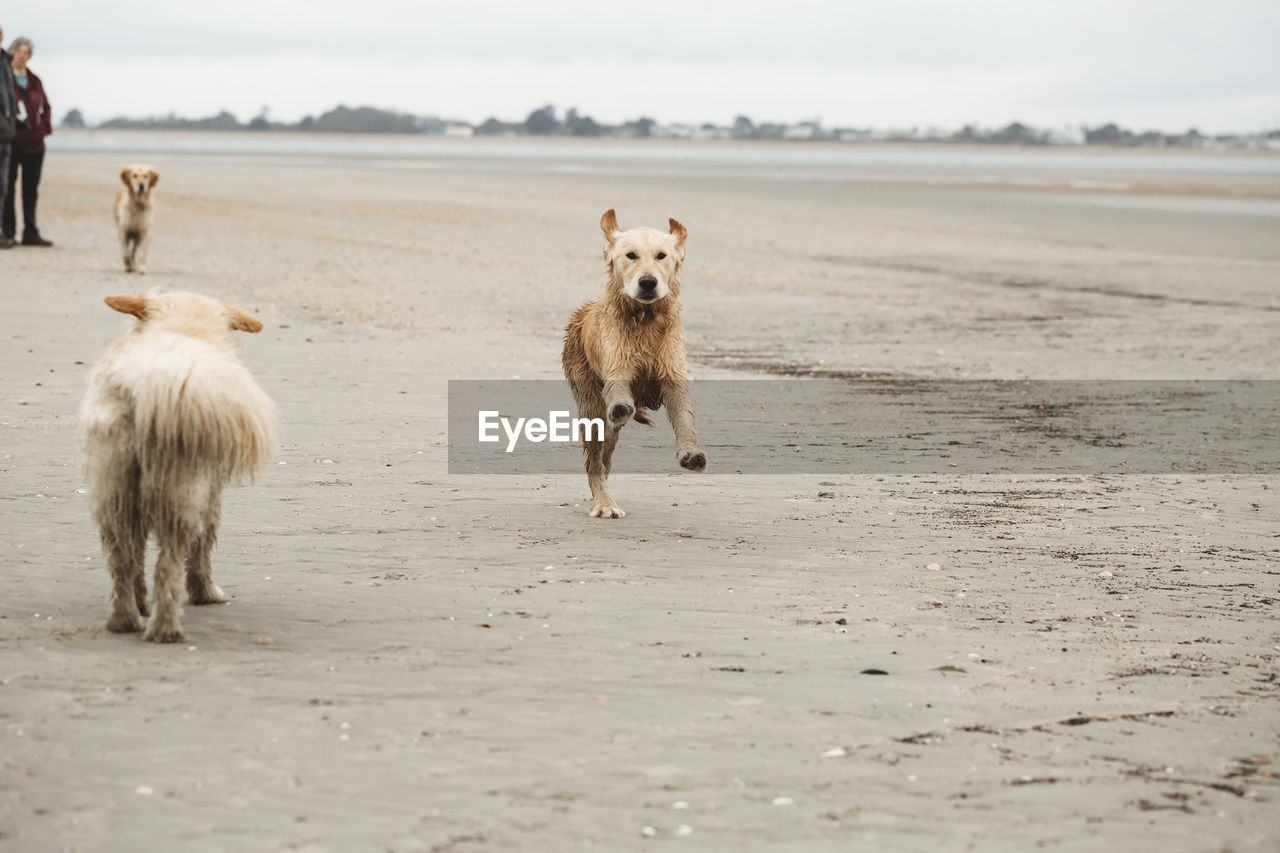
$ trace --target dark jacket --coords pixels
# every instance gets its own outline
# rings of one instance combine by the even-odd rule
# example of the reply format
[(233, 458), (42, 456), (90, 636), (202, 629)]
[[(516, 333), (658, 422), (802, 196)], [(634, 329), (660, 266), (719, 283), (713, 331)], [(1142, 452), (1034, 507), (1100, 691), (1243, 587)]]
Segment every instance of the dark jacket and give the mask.
[(14, 95), (15, 85), (10, 63), (11, 59), (8, 53), (0, 48), (0, 145), (8, 144), (14, 137), (16, 130), (16, 104)]
[(52, 133), (52, 111), (39, 78), (28, 69), (28, 86), (24, 89), (14, 84), (13, 91), (16, 97), (24, 101), (26, 108), (26, 128), (19, 128), (12, 142), (12, 150), (14, 154), (30, 154), (45, 150), (44, 137)]

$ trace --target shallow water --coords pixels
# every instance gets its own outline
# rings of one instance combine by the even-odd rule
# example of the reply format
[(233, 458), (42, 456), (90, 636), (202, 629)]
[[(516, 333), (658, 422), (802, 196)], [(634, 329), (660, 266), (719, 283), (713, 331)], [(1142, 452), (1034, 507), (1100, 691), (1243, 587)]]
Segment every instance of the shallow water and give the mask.
[(163, 131), (63, 131), (48, 140), (54, 150), (89, 152), (127, 151), (199, 155), (349, 157), (401, 160), (463, 160), (522, 159), (572, 166), (590, 163), (599, 168), (640, 163), (673, 166), (757, 167), (868, 169), (986, 170), (998, 173), (1028, 171), (1072, 172), (1080, 171), (1231, 174), (1280, 176), (1280, 156), (1241, 152), (1210, 152), (1178, 153), (1101, 149), (978, 148), (973, 146), (828, 144), (611, 140), (451, 139), (425, 136), (210, 133)]

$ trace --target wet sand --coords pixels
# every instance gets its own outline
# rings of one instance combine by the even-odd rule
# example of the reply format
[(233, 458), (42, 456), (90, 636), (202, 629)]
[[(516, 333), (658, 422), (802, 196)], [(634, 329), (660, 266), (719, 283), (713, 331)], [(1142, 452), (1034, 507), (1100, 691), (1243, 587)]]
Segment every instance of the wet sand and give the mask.
[[(515, 142), (499, 157), (145, 152), (148, 137), (123, 134), (116, 150), (71, 144), (48, 156), (41, 222), (57, 249), (0, 254), (7, 303), (0, 336), (0, 538), (7, 578), (0, 628), (0, 847), (26, 849), (603, 850), (998, 850), (1053, 849), (1271, 850), (1280, 842), (1277, 483), (1271, 475), (740, 475), (663, 470), (610, 481), (626, 519), (589, 520), (585, 476), (449, 476), (446, 463), (447, 379), (557, 378), (561, 329), (570, 312), (600, 287), (598, 215), (614, 205), (624, 226), (680, 218), (691, 230), (685, 273), (686, 334), (696, 378), (886, 375), (920, 378), (1275, 379), (1280, 327), (1280, 223), (1275, 170), (1161, 172), (1140, 155), (1090, 171), (1033, 160), (1013, 172), (943, 165), (676, 164), (532, 155)], [(75, 413), (89, 366), (125, 325), (100, 299), (141, 285), (201, 291), (254, 309), (268, 328), (244, 339), (245, 360), (283, 412), (283, 447), (261, 485), (229, 491), (214, 572), (231, 603), (185, 610), (186, 645), (161, 647), (105, 632), (107, 580), (75, 455)], [(163, 173), (149, 277), (122, 273), (109, 212), (120, 165), (145, 156)]]

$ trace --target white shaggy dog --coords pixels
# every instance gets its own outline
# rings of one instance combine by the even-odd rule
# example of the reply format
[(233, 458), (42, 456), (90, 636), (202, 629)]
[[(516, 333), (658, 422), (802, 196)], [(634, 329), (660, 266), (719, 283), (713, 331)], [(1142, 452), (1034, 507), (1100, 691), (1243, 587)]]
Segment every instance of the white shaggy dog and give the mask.
[(159, 179), (159, 174), (154, 168), (143, 164), (132, 164), (124, 167), (119, 177), (127, 189), (118, 191), (115, 201), (114, 212), (126, 272), (146, 273), (147, 254), (151, 237), (150, 230), (154, 208), (152, 192)]
[(190, 604), (223, 603), (223, 592), (212, 583), (210, 557), (219, 525), (222, 487), (231, 480), (250, 479), (268, 460), (274, 445), (275, 411), (272, 403), (238, 359), (232, 330), (259, 332), (263, 324), (242, 309), (191, 293), (116, 295), (104, 300), (111, 308), (139, 318), (132, 332), (114, 343), (93, 369), (81, 411), (82, 447), (85, 458), (89, 498), (112, 579), (108, 629), (114, 632), (138, 632), (148, 611), (144, 567), (147, 536), (154, 533), (159, 547), (154, 579), (156, 601), (144, 639), (159, 642), (182, 641), (180, 596), (184, 568)]

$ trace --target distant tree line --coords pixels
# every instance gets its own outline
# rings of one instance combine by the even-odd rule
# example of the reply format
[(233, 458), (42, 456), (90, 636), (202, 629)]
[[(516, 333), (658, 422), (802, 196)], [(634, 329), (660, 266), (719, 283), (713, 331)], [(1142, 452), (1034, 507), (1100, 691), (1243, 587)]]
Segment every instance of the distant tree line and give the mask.
[[(1077, 144), (1083, 144), (1119, 147), (1202, 147), (1216, 143), (1228, 144), (1240, 141), (1241, 137), (1234, 134), (1207, 137), (1194, 127), (1181, 134), (1171, 134), (1155, 131), (1135, 132), (1111, 123), (1102, 126), (1077, 128), (1073, 134), (1079, 138), (1069, 140)], [(1018, 122), (1014, 122), (1000, 129), (981, 129), (969, 124), (949, 137), (949, 141), (980, 144), (1050, 145), (1063, 143), (1062, 132), (1037, 129)], [(1280, 139), (1280, 129), (1262, 136), (1268, 139)]]
[[(869, 128), (825, 127), (817, 120), (794, 123), (756, 122), (746, 115), (737, 115), (731, 124), (664, 125), (645, 115), (616, 125), (604, 124), (572, 107), (561, 116), (553, 104), (533, 109), (522, 121), (505, 121), (493, 116), (477, 125), (371, 107), (339, 106), (318, 116), (307, 116), (294, 123), (273, 121), (266, 106), (246, 123), (227, 110), (205, 118), (190, 119), (172, 114), (144, 119), (116, 117), (98, 124), (101, 129), (280, 131), (335, 133), (438, 134), (456, 132), (460, 135), (558, 137), (603, 137), (647, 138), (656, 136), (719, 139), (768, 140), (905, 141), (1028, 146), (1082, 144), (1127, 147), (1192, 147), (1227, 146), (1261, 142), (1280, 147), (1280, 130), (1249, 137), (1231, 134), (1208, 137), (1194, 128), (1178, 135), (1155, 131), (1135, 132), (1112, 123), (1099, 126), (1046, 130), (1015, 121), (999, 129), (966, 125), (958, 131), (913, 128), (887, 131)], [(83, 128), (87, 125), (80, 109), (69, 110), (61, 125), (68, 128)]]
[[(442, 132), (447, 123), (443, 120), (369, 107), (355, 107), (339, 106), (317, 117), (307, 116), (294, 123), (277, 122), (270, 119), (269, 110), (265, 107), (253, 118), (247, 122), (240, 122), (235, 115), (225, 110), (206, 118), (191, 119), (171, 114), (157, 117), (139, 118), (117, 117), (100, 123), (97, 127), (103, 129), (260, 131), (305, 131), (339, 133), (396, 133), (409, 134)], [(84, 120), (78, 109), (69, 112), (63, 122), (64, 127), (85, 127)]]

